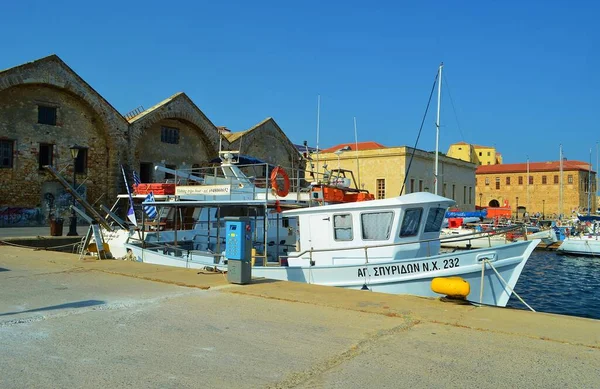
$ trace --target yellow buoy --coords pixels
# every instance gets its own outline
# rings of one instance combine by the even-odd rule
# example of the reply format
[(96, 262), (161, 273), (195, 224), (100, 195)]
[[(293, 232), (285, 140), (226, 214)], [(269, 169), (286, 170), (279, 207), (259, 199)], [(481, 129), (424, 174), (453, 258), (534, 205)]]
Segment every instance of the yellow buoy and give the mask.
[(470, 292), (470, 284), (466, 281), (460, 277), (440, 277), (434, 278), (431, 282), (431, 287), (432, 291), (436, 293), (445, 295), (452, 298), (458, 298), (465, 299)]

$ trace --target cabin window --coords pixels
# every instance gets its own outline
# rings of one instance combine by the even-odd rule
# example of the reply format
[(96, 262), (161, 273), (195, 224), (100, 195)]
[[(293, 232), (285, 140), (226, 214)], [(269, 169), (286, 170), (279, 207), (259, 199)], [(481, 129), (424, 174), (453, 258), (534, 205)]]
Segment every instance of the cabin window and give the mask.
[(353, 240), (352, 217), (350, 214), (342, 214), (340, 215), (334, 215), (333, 220), (334, 218), (333, 228), (334, 226), (334, 236), (335, 240), (342, 241), (349, 241)]
[(445, 214), (446, 210), (443, 208), (431, 208), (428, 213), (424, 233), (433, 232), (440, 232), (442, 224)]
[(361, 215), (362, 235), (363, 240), (389, 240), (393, 217), (393, 212), (378, 212), (376, 213), (366, 213)]
[(422, 208), (415, 208), (411, 209), (407, 209), (404, 213), (404, 216), (401, 227), (400, 233), (400, 237), (405, 237), (414, 236), (418, 234), (419, 227), (421, 219), (422, 213)]

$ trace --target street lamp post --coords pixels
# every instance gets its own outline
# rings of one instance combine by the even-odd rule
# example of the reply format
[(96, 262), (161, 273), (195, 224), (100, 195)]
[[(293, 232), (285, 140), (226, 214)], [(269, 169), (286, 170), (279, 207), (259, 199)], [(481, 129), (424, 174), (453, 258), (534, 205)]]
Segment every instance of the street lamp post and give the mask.
[(542, 202), (543, 207), (542, 212), (542, 220), (546, 219), (545, 218), (545, 199), (543, 199)]
[[(72, 207), (71, 212), (69, 232), (68, 231), (67, 236), (78, 236), (77, 229), (77, 217), (74, 209), (76, 202), (75, 196), (72, 194)], [(76, 162), (78, 155), (80, 147), (74, 144), (70, 149), (71, 154), (73, 161), (73, 190), (76, 191)]]
[(518, 213), (519, 209), (518, 200), (519, 202), (519, 198), (517, 195), (516, 200), (516, 220), (518, 220), (518, 215), (519, 217)]

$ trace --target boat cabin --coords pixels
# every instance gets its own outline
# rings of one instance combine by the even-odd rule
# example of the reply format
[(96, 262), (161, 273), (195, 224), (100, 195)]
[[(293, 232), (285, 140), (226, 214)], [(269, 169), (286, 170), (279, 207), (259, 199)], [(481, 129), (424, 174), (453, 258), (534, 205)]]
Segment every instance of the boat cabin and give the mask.
[(285, 211), (284, 215), (288, 217), (297, 216), (299, 225), (297, 252), (291, 253), (288, 262), (289, 266), (305, 266), (308, 259), (314, 261), (316, 266), (331, 266), (347, 264), (354, 264), (358, 261), (365, 262), (365, 252), (368, 247), (368, 261), (373, 262), (431, 256), (439, 253), (440, 243), (438, 239), (447, 208), (455, 203), (453, 200), (425, 192), (420, 192), (389, 199), (339, 204)]

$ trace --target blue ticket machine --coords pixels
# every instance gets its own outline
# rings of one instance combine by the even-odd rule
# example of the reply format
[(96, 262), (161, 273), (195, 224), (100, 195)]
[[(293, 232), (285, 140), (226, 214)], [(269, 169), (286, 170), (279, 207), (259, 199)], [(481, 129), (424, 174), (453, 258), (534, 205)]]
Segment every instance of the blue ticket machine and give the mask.
[(253, 231), (251, 218), (245, 217), (229, 217), (225, 219), (225, 227), (226, 245), (225, 252), (228, 262), (228, 267), (227, 278), (230, 283), (243, 284), (251, 283), (251, 266), (252, 244), (252, 237)]

